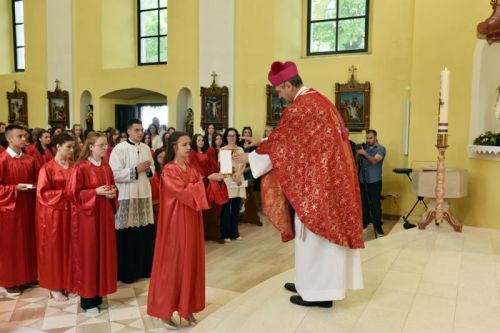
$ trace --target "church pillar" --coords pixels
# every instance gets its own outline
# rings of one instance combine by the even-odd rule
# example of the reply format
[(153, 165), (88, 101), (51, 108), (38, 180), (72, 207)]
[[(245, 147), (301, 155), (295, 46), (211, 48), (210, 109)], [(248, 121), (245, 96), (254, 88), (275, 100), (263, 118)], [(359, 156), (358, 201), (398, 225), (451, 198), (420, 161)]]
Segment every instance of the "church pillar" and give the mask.
[[(228, 109), (228, 123), (231, 128), (234, 124), (235, 68), (234, 60), (235, 54), (235, 0), (199, 0), (199, 83), (200, 87), (210, 87), (213, 78), (210, 76), (214, 71), (218, 75), (216, 81), (219, 86), (227, 86), (229, 90)], [(194, 125), (195, 133), (199, 128), (199, 123)], [(199, 91), (195, 93), (199, 99), (200, 98)]]
[[(72, 67), (73, 61), (72, 26), (72, 0), (47, 0), (47, 10), (46, 14), (47, 20), (47, 37), (48, 69), (48, 75), (47, 90), (52, 91), (55, 89), (55, 80), (58, 79), (61, 81), (60, 88), (69, 92), (70, 121), (70, 125), (74, 123), (72, 106), (75, 96), (73, 96), (73, 71)], [(48, 124), (48, 116), (46, 110), (46, 120)]]

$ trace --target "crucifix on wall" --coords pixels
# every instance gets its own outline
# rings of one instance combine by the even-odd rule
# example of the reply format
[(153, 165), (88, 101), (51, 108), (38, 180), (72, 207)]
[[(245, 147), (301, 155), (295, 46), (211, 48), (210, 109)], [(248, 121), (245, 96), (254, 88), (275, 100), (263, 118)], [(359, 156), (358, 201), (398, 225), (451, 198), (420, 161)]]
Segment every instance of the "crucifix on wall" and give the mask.
[(214, 125), (216, 129), (220, 131), (228, 127), (228, 89), (226, 86), (220, 87), (216, 84), (217, 73), (213, 72), (210, 76), (212, 77), (212, 82), (211, 86), (207, 88), (203, 87), (200, 88), (201, 102), (201, 121), (200, 125), (205, 130), (209, 123)]

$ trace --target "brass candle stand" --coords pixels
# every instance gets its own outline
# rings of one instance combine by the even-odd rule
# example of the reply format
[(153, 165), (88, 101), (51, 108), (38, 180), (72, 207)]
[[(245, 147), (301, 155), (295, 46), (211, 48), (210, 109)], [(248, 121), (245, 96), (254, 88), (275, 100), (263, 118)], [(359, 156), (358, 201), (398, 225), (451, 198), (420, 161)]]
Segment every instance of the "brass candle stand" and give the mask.
[[(433, 220), (437, 226), (445, 220), (456, 232), (462, 232), (462, 225), (458, 224), (451, 214), (448, 209), (444, 210), (445, 196), (445, 174), (446, 170), (445, 163), (445, 152), (448, 147), (447, 140), (448, 142), (448, 133), (437, 133), (437, 143), (436, 147), (438, 150), (438, 164), (436, 174), (436, 185), (435, 189), (436, 199), (436, 207), (429, 212), (418, 224), (418, 229), (425, 229)], [(447, 124), (439, 124), (447, 127)], [(447, 129), (443, 131), (447, 131)]]

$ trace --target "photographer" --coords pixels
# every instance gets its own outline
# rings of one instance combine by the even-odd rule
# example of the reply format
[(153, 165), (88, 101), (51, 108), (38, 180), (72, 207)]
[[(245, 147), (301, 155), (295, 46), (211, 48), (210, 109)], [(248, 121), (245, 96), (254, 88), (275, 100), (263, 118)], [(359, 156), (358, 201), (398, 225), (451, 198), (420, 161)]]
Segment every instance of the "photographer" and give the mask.
[(360, 189), (362, 198), (363, 210), (363, 227), (366, 228), (370, 222), (370, 211), (373, 218), (374, 228), (378, 237), (383, 236), (384, 232), (382, 228), (381, 196), (382, 186), (382, 171), (383, 161), (385, 157), (386, 151), (384, 147), (378, 143), (376, 130), (371, 129), (366, 131), (366, 143), (359, 146), (357, 150), (359, 173)]

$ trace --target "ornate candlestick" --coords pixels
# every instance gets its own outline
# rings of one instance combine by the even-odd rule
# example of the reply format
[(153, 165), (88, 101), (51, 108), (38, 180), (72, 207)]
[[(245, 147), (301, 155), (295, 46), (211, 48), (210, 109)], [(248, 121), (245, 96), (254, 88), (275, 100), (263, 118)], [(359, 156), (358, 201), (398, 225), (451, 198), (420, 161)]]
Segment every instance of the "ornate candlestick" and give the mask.
[(439, 118), (436, 149), (438, 149), (438, 163), (436, 173), (436, 184), (435, 188), (436, 202), (436, 207), (429, 212), (418, 224), (419, 229), (425, 229), (434, 220), (437, 226), (444, 221), (445, 219), (456, 232), (461, 232), (462, 226), (457, 223), (449, 211), (445, 207), (445, 175), (446, 171), (445, 162), (445, 153), (448, 146), (448, 106), (449, 86), (450, 72), (446, 68), (441, 73), (441, 84), (439, 104)]

